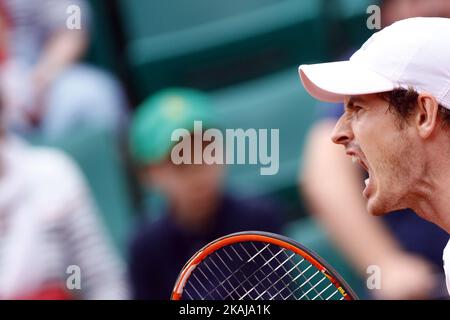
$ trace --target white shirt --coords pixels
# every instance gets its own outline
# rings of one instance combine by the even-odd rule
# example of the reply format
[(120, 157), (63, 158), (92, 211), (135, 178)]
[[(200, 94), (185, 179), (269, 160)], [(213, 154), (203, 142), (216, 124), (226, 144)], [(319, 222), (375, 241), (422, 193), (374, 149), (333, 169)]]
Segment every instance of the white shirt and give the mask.
[(0, 179), (0, 298), (8, 299), (31, 295), (54, 283), (65, 285), (68, 276), (67, 269), (70, 265), (79, 266), (83, 275), (80, 290), (72, 292), (82, 299), (120, 299), (126, 297), (124, 267), (116, 255), (96, 212), (90, 193), (81, 173), (74, 163), (60, 151), (43, 147), (33, 147), (14, 137), (4, 137), (0, 143), (1, 174)]
[(450, 239), (443, 252), (443, 255), (444, 269), (446, 277), (446, 281), (447, 289), (450, 295)]

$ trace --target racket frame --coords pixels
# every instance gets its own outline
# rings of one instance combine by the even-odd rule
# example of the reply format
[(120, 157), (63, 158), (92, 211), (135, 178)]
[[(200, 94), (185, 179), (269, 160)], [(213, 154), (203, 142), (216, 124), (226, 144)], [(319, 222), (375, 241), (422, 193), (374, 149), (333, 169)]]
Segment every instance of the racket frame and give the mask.
[(304, 258), (322, 273), (339, 291), (343, 296), (345, 300), (357, 300), (358, 298), (356, 294), (340, 275), (327, 263), (318, 255), (297, 242), (287, 237), (273, 233), (258, 231), (245, 231), (227, 235), (217, 239), (208, 244), (198, 251), (185, 265), (182, 269), (178, 277), (171, 296), (171, 300), (181, 300), (184, 288), (190, 276), (197, 266), (212, 253), (222, 248), (233, 244), (245, 242), (262, 242), (272, 244), (291, 251), (299, 255)]

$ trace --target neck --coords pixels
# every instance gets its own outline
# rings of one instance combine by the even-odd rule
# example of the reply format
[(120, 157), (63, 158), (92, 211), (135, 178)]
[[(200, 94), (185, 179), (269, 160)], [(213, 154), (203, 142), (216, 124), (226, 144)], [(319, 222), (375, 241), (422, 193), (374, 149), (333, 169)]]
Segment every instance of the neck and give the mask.
[(439, 161), (435, 159), (433, 169), (426, 170), (426, 174), (423, 175), (420, 182), (416, 184), (415, 189), (411, 196), (412, 209), (421, 217), (437, 225), (449, 233), (450, 233), (450, 161), (442, 162), (442, 165), (438, 166)]

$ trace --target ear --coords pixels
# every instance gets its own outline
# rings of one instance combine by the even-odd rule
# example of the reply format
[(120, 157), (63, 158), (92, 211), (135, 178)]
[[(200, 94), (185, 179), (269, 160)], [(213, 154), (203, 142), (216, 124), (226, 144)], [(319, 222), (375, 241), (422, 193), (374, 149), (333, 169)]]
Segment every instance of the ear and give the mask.
[(432, 95), (425, 93), (419, 94), (417, 102), (418, 110), (415, 116), (415, 124), (417, 129), (420, 136), (425, 139), (429, 137), (434, 131), (436, 127), (438, 120), (438, 103), (436, 99)]

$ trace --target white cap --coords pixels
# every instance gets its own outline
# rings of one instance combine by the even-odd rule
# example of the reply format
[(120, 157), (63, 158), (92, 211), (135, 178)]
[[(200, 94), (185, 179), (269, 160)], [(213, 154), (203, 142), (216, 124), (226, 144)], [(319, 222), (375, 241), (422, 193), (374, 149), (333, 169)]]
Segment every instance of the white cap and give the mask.
[(420, 17), (401, 20), (372, 35), (360, 49), (347, 61), (307, 65), (300, 65), (299, 70), (300, 78), (307, 91), (318, 100), (329, 102), (342, 102), (345, 96), (375, 93), (390, 91), (397, 88), (413, 88), (420, 93), (426, 92), (433, 95), (443, 107), (450, 109), (450, 18), (424, 18)]

